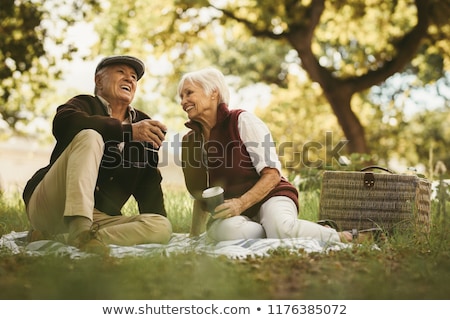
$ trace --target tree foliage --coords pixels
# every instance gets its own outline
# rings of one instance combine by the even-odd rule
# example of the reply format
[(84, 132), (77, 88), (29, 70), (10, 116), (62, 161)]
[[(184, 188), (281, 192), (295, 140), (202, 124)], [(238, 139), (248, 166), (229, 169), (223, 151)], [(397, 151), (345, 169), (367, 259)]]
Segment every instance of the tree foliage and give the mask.
[[(397, 72), (401, 71), (409, 64), (434, 80), (443, 74), (444, 56), (442, 52), (449, 52), (448, 44), (445, 40), (449, 38), (449, 22), (441, 12), (450, 13), (449, 1), (429, 1), (425, 0), (407, 1), (332, 1), (315, 0), (311, 1), (262, 1), (257, 4), (250, 1), (239, 2), (239, 7), (232, 1), (220, 8), (224, 15), (245, 25), (254, 36), (286, 41), (296, 50), (301, 60), (301, 64), (308, 74), (312, 81), (319, 83), (338, 120), (349, 142), (349, 151), (365, 153), (369, 151), (365, 138), (365, 133), (357, 114), (352, 110), (351, 99), (355, 93), (362, 92), (380, 83)], [(438, 69), (433, 75), (414, 58), (419, 51), (426, 53), (425, 59)]]
[[(426, 156), (424, 149), (410, 147), (411, 121), (420, 121), (416, 118), (405, 119), (403, 99), (416, 88), (423, 88), (445, 78), (450, 68), (450, 24), (448, 18), (450, 11), (450, 0), (266, 0), (254, 1), (183, 0), (161, 1), (133, 0), (107, 0), (103, 1), (87, 0), (44, 1), (45, 5), (36, 2), (5, 0), (2, 5), (0, 28), (5, 37), (1, 39), (0, 55), (6, 62), (0, 69), (2, 114), (3, 120), (16, 129), (32, 117), (31, 112), (46, 113), (45, 109), (36, 109), (33, 103), (55, 78), (60, 76), (56, 60), (72, 58), (77, 46), (66, 42), (64, 35), (75, 21), (93, 19), (100, 40), (92, 51), (93, 57), (127, 53), (142, 56), (147, 65), (146, 76), (139, 84), (145, 95), (139, 95), (136, 103), (151, 114), (159, 113), (182, 125), (186, 117), (175, 103), (176, 87), (181, 73), (209, 65), (216, 65), (225, 73), (234, 89), (258, 82), (265, 82), (271, 86), (273, 99), (268, 108), (256, 110), (269, 123), (279, 143), (297, 141), (294, 152), (283, 160), (298, 163), (295, 158), (308, 140), (323, 142), (326, 132), (331, 131), (336, 141), (348, 140), (348, 151), (361, 153), (375, 152), (380, 160), (387, 161), (394, 151), (411, 162)], [(387, 80), (398, 74), (414, 76), (415, 80), (406, 86), (402, 84), (391, 93), (393, 86)], [(48, 51), (48, 40), (58, 49), (58, 57)], [(323, 149), (309, 155), (321, 158)], [(386, 101), (376, 101), (377, 94), (384, 97)], [(445, 136), (433, 143), (445, 143)], [(439, 131), (439, 125), (430, 120), (432, 125)], [(441, 153), (442, 149), (434, 147), (435, 152)]]
[(1, 120), (7, 123), (8, 129), (12, 128), (16, 133), (20, 133), (24, 127), (35, 117), (35, 112), (44, 110), (35, 110), (35, 104), (42, 94), (51, 84), (55, 80), (61, 77), (61, 68), (56, 64), (64, 60), (70, 60), (77, 49), (76, 44), (66, 42), (65, 37), (69, 27), (81, 19), (87, 18), (92, 9), (98, 7), (97, 0), (82, 0), (48, 1), (2, 0), (2, 8), (0, 12), (0, 59), (5, 63), (0, 65), (0, 103), (1, 107), (0, 112)]
[[(416, 75), (415, 87), (423, 87), (440, 79), (449, 71), (449, 52), (450, 24), (447, 18), (450, 12), (450, 0), (333, 0), (235, 1), (179, 0), (160, 2), (110, 0), (110, 6), (99, 26), (99, 31), (106, 39), (100, 43), (104, 50), (137, 50), (144, 56), (159, 54), (173, 63), (172, 73), (162, 76), (159, 83), (169, 97), (175, 94), (173, 84), (178, 81), (180, 73), (208, 65), (216, 65), (226, 74), (242, 77), (239, 86), (262, 81), (274, 86), (272, 91), (274, 99), (263, 116), (275, 123), (272, 128), (279, 140), (304, 141), (311, 132), (298, 133), (305, 130), (301, 105), (311, 109), (307, 112), (311, 126), (323, 128), (322, 116), (314, 113), (314, 109), (326, 111), (327, 103), (338, 122), (330, 122), (315, 138), (324, 137), (324, 131), (330, 129), (338, 140), (347, 140), (347, 152), (365, 154), (372, 150), (379, 154), (377, 160), (388, 161), (390, 147), (404, 148), (404, 143), (396, 139), (409, 126), (403, 115), (403, 105), (394, 101), (383, 104), (375, 105), (368, 100), (370, 89), (382, 84), (394, 74), (402, 73)], [(295, 63), (307, 72), (310, 82), (289, 77), (289, 70)], [(114, 31), (106, 22), (116, 20)]]
[[(286, 86), (286, 73), (283, 67), (285, 56), (289, 49), (294, 49), (299, 58), (299, 63), (313, 81), (319, 84), (347, 139), (349, 152), (369, 153), (364, 127), (351, 101), (356, 93), (366, 93), (372, 87), (381, 83), (391, 76), (408, 68), (426, 83), (439, 79), (449, 67), (449, 49), (450, 27), (448, 17), (450, 10), (450, 0), (354, 0), (348, 1), (336, 0), (232, 1), (177, 1), (151, 4), (151, 9), (144, 7), (144, 0), (126, 3), (136, 7), (130, 11), (137, 15), (127, 25), (128, 30), (120, 29), (122, 37), (130, 36), (133, 29), (137, 37), (163, 54), (172, 53), (176, 70), (182, 72), (186, 67), (185, 61), (194, 61), (194, 54), (201, 62), (207, 52), (207, 61), (221, 66), (224, 71), (237, 75), (253, 73), (259, 80)], [(149, 10), (157, 10), (161, 13), (156, 23), (151, 20), (142, 25), (139, 15), (149, 18)], [(199, 48), (210, 48), (197, 54)], [(227, 31), (219, 30), (218, 25), (223, 26)]]

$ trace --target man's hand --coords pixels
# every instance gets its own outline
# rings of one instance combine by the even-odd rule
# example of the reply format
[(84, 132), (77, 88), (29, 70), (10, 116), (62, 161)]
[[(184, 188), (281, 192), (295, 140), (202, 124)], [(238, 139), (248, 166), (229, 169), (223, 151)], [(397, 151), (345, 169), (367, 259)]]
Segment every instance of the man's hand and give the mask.
[(153, 147), (158, 149), (162, 144), (165, 138), (165, 134), (167, 130), (167, 127), (159, 121), (155, 120), (146, 119), (132, 124), (133, 138), (134, 141), (142, 141), (151, 143)]

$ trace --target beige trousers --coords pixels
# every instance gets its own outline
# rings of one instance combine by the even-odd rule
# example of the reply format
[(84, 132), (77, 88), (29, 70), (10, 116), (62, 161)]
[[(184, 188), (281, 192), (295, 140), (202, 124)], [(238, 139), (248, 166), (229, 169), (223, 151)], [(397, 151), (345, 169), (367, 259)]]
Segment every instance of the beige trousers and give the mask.
[(132, 216), (111, 216), (94, 209), (94, 193), (100, 164), (104, 149), (104, 143), (100, 134), (93, 130), (87, 129), (77, 134), (35, 189), (30, 199), (27, 210), (28, 216), (33, 229), (54, 235), (68, 232), (68, 227), (64, 217), (83, 216), (98, 224), (100, 228), (98, 234), (104, 243), (126, 246), (147, 243), (167, 243), (171, 237), (172, 229), (170, 221), (165, 217), (158, 214), (149, 213)]

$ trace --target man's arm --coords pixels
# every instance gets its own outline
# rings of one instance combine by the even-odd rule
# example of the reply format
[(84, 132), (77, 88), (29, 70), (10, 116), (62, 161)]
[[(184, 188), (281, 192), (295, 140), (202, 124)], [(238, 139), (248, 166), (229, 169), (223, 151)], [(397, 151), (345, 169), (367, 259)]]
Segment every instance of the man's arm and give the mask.
[(101, 134), (105, 142), (110, 141), (118, 141), (131, 140), (132, 133), (132, 129), (130, 124), (123, 125), (119, 120), (110, 117), (106, 112), (100, 100), (92, 96), (84, 95), (80, 95), (71, 99), (64, 104), (58, 107), (57, 112), (53, 121), (53, 133), (58, 141), (71, 141), (74, 136), (82, 130), (87, 129), (93, 129)]

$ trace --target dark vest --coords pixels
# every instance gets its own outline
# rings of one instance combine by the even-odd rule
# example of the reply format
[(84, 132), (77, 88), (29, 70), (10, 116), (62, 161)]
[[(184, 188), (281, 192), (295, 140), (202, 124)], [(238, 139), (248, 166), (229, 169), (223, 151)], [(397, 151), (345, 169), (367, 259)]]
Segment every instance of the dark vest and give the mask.
[[(209, 174), (209, 186), (221, 186), (225, 191), (224, 195), (226, 199), (239, 197), (256, 184), (260, 177), (253, 165), (249, 154), (239, 134), (238, 125), (238, 117), (245, 110), (229, 110), (225, 104), (218, 105), (217, 124), (212, 128), (209, 141), (205, 142), (201, 134), (201, 128), (198, 123), (191, 121), (187, 122), (186, 126), (191, 129), (183, 138), (182, 147), (182, 166), (185, 178), (186, 187), (195, 199), (200, 200), (202, 191), (206, 188)], [(298, 190), (282, 176), (280, 183), (261, 201), (242, 214), (251, 217), (257, 214), (262, 203), (272, 196), (286, 196), (292, 199), (298, 207)]]

